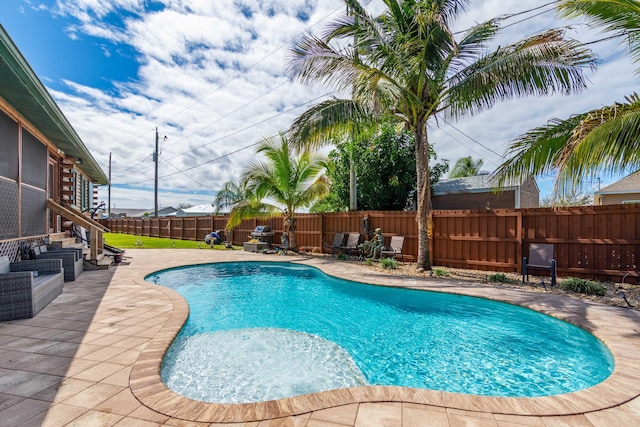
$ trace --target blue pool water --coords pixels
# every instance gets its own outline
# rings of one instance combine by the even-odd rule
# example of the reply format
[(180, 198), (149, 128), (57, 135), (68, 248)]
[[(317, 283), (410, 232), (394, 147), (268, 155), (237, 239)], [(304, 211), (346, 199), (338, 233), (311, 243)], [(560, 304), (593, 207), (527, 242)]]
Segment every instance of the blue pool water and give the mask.
[(162, 380), (177, 393), (199, 400), (222, 403), (242, 403), (268, 400), (331, 389), (369, 384), (414, 387), (469, 394), (499, 396), (540, 396), (560, 394), (589, 387), (606, 379), (613, 370), (613, 357), (599, 340), (580, 328), (525, 308), (474, 297), (367, 285), (333, 278), (312, 267), (287, 263), (243, 262), (199, 265), (165, 270), (146, 276), (148, 281), (174, 289), (185, 297), (190, 307), (189, 319), (166, 355), (162, 369)]

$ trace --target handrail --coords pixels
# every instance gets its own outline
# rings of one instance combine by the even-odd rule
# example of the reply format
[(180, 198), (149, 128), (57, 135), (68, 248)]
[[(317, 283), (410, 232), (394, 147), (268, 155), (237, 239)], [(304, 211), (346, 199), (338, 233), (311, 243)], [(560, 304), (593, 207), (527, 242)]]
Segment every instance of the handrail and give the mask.
[(111, 230), (98, 222), (81, 214), (81, 213), (73, 209), (64, 206), (57, 203), (51, 199), (47, 199), (46, 202), (47, 207), (51, 209), (57, 213), (65, 217), (78, 223), (82, 226), (87, 228), (91, 228), (99, 230), (103, 232), (108, 232)]

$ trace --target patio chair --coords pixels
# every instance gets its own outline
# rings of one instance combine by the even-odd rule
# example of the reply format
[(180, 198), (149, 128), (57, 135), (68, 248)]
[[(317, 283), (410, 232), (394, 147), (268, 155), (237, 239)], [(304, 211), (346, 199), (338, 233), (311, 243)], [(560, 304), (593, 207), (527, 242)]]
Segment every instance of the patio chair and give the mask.
[(83, 253), (81, 248), (69, 248), (49, 249), (44, 245), (34, 247), (36, 259), (61, 259), (63, 264), (65, 282), (74, 281), (84, 270), (84, 266)]
[(397, 259), (401, 257), (404, 261), (404, 254), (402, 253), (404, 242), (405, 236), (392, 236), (389, 246), (384, 247), (381, 252), (380, 256), (381, 258), (385, 257)]
[[(523, 283), (528, 282), (529, 269), (543, 269), (550, 270), (551, 280), (551, 285), (552, 287), (556, 285), (556, 262), (554, 258), (554, 244), (536, 243), (531, 243), (529, 246), (529, 257), (523, 257), (522, 270), (522, 277)], [(543, 285), (547, 288), (543, 281)]]
[(358, 254), (359, 249), (358, 246), (360, 238), (360, 233), (349, 233), (346, 244), (340, 247), (340, 251), (352, 257), (354, 254)]
[(345, 233), (336, 233), (334, 236), (333, 242), (330, 246), (326, 244), (326, 242), (323, 243), (323, 254), (324, 256), (327, 252), (332, 255), (336, 255), (339, 251), (341, 246), (343, 245)]
[(64, 278), (62, 259), (40, 259), (10, 263), (8, 256), (0, 256), (0, 321), (28, 318), (33, 317), (47, 305), (62, 293)]

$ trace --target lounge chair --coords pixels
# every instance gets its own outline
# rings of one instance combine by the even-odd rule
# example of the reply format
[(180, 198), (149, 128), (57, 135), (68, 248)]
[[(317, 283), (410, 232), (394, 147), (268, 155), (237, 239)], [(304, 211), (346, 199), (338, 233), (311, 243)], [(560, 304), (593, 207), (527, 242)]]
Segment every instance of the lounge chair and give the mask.
[(343, 245), (345, 233), (336, 233), (334, 236), (333, 242), (330, 246), (325, 244), (327, 243), (325, 242), (324, 241), (323, 248), (323, 254), (324, 254), (328, 253), (332, 255), (336, 255), (339, 251), (341, 246)]
[(74, 281), (84, 270), (84, 266), (83, 253), (81, 248), (69, 248), (49, 249), (44, 245), (33, 248), (37, 259), (61, 259), (63, 264), (64, 272), (64, 282)]
[(385, 257), (397, 259), (401, 257), (404, 261), (403, 247), (405, 236), (392, 236), (389, 246), (384, 247), (381, 252), (380, 256), (381, 258)]
[(8, 256), (0, 256), (0, 321), (27, 318), (33, 317), (62, 292), (64, 280), (63, 268), (61, 259), (40, 259), (10, 263)]
[[(543, 269), (550, 270), (551, 280), (551, 285), (552, 287), (556, 285), (556, 262), (554, 258), (554, 244), (536, 243), (531, 243), (529, 246), (529, 257), (523, 257), (522, 270), (522, 279), (523, 283), (528, 282), (529, 269)], [(547, 288), (543, 281), (543, 285)]]
[(360, 233), (349, 233), (346, 244), (340, 247), (341, 252), (351, 256), (358, 253), (359, 249), (358, 246), (360, 238)]

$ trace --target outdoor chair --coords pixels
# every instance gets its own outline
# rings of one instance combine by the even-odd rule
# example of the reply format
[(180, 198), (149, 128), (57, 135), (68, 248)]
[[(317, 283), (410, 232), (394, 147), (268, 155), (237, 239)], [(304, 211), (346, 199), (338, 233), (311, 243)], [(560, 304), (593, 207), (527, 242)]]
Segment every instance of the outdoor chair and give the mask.
[(82, 248), (69, 248), (49, 249), (44, 245), (34, 247), (36, 259), (61, 259), (64, 270), (64, 282), (74, 281), (84, 270), (84, 262)]
[(396, 259), (401, 258), (404, 262), (404, 254), (402, 253), (403, 249), (404, 242), (405, 236), (392, 236), (389, 246), (385, 246), (381, 251), (380, 258), (387, 257)]
[(556, 262), (554, 258), (554, 244), (536, 243), (531, 243), (529, 246), (529, 257), (523, 257), (522, 270), (523, 283), (528, 282), (529, 269), (543, 269), (550, 270), (551, 280), (551, 285), (552, 287), (556, 285)]
[(330, 246), (325, 243), (327, 242), (324, 242), (323, 247), (323, 255), (327, 253), (331, 254), (332, 255), (336, 255), (339, 251), (341, 246), (343, 245), (345, 233), (336, 233), (334, 236), (333, 242)]
[(350, 256), (357, 254), (359, 250), (358, 246), (360, 238), (360, 233), (349, 233), (346, 244), (340, 247), (340, 251)]
[(62, 292), (64, 279), (62, 259), (40, 259), (10, 263), (8, 256), (0, 256), (0, 321), (28, 318), (33, 317)]

